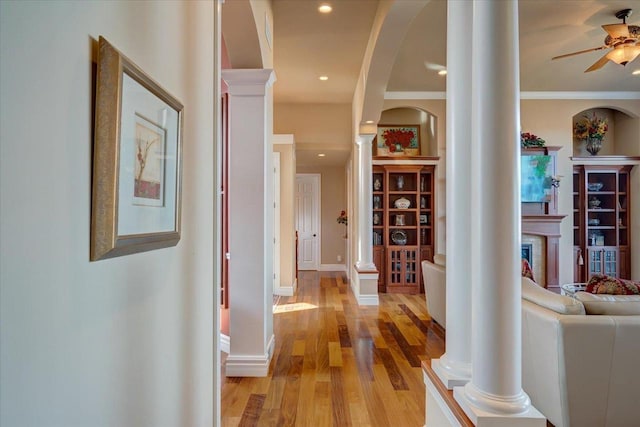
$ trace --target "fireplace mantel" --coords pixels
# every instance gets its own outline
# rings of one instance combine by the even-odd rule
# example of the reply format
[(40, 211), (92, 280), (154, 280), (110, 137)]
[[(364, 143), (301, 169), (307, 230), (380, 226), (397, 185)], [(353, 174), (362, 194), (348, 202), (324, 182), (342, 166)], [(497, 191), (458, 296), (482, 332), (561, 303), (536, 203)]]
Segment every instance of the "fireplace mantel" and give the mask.
[(546, 254), (546, 287), (551, 290), (556, 292), (560, 292), (559, 281), (559, 240), (561, 235), (560, 228), (561, 222), (567, 215), (522, 215), (521, 226), (521, 230), (523, 234), (537, 235), (545, 238)]

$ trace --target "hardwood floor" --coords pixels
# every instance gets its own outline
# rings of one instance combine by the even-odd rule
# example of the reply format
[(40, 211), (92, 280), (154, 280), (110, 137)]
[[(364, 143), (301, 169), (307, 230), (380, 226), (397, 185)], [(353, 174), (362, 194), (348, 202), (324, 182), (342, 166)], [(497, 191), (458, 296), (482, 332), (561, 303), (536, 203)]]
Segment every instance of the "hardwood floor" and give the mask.
[(342, 273), (318, 272), (300, 272), (297, 296), (280, 298), (274, 316), (275, 350), (268, 378), (223, 378), (222, 397), (222, 426), (416, 426), (423, 427), (425, 410), (425, 388), (420, 361), (439, 357), (444, 351), (444, 342), (441, 330), (432, 327), (426, 308), (424, 295), (380, 294), (380, 305), (376, 307), (358, 305)]

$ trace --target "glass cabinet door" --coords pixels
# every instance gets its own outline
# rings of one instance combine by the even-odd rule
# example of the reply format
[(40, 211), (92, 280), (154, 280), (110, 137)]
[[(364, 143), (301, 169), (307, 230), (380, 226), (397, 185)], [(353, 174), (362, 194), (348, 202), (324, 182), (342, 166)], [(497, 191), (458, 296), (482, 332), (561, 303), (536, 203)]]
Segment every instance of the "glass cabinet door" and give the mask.
[(615, 277), (619, 277), (618, 256), (618, 248), (588, 248), (588, 278), (597, 274), (605, 275)]

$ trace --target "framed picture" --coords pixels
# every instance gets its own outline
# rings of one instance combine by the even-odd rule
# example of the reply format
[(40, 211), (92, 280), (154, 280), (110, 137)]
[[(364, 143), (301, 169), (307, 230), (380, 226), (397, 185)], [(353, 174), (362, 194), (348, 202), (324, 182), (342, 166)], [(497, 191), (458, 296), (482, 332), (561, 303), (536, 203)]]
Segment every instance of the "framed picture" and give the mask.
[(385, 156), (394, 157), (413, 157), (420, 156), (420, 125), (380, 125), (377, 130), (376, 143), (376, 156), (385, 157)]
[(96, 94), (90, 259), (93, 261), (177, 245), (180, 238), (181, 204), (181, 162), (183, 105), (163, 89), (132, 62), (118, 51), (104, 38), (100, 36), (99, 45)]
[(426, 214), (422, 214), (419, 216), (420, 224), (426, 225), (427, 223), (428, 225), (428, 215)]

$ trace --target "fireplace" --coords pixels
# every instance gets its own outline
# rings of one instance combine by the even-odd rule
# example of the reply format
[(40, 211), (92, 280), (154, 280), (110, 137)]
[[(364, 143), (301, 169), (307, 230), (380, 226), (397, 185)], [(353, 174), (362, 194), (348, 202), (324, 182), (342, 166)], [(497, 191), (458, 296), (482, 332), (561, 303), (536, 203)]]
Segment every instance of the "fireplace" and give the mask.
[(560, 224), (565, 215), (522, 215), (522, 241), (523, 245), (531, 245), (530, 255), (531, 257), (530, 262), (536, 282), (542, 286), (556, 292), (560, 292), (559, 283), (559, 250)]
[[(527, 260), (527, 261), (531, 267), (533, 266), (533, 262), (532, 255), (533, 245), (529, 243), (522, 243), (521, 248), (521, 258)], [(524, 237), (523, 235), (523, 241), (524, 239), (525, 235)]]

